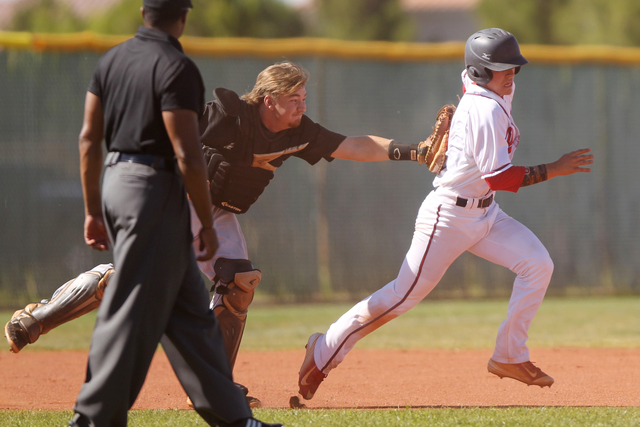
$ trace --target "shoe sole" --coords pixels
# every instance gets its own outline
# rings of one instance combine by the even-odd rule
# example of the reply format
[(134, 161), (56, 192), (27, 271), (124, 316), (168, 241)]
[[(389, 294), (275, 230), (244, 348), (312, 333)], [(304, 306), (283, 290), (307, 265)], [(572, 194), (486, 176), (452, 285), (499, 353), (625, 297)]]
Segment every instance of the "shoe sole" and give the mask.
[(10, 322), (8, 322), (5, 326), (4, 331), (5, 329), (5, 336), (10, 346), (10, 351), (16, 354), (19, 353), (20, 350), (10, 337), (10, 334), (8, 328), (10, 324)]
[(525, 381), (520, 378), (514, 376), (506, 371), (503, 370), (492, 362), (494, 360), (490, 360), (487, 367), (489, 373), (491, 373), (497, 376), (501, 379), (506, 377), (523, 383), (529, 386), (532, 385), (542, 387), (540, 388), (548, 387), (550, 388), (553, 383), (549, 384), (543, 384), (545, 385), (539, 384), (529, 383)]
[[(312, 361), (316, 342), (323, 335), (320, 333), (313, 333), (310, 337), (305, 347), (306, 351), (305, 358), (302, 365), (301, 364), (301, 369), (298, 374), (299, 374), (299, 379), (298, 383), (299, 387), (299, 394), (306, 400), (312, 399), (316, 392), (309, 394), (303, 395), (300, 391), (301, 384), (300, 383), (300, 376), (302, 372), (302, 366), (306, 366), (309, 362), (310, 358)], [(310, 350), (309, 346), (311, 346), (311, 352)]]
[[(302, 366), (306, 365), (309, 361), (311, 359), (315, 356), (313, 354), (315, 347), (315, 345), (317, 341), (322, 335), (321, 333), (316, 333), (312, 334), (307, 343), (305, 346), (305, 350), (309, 350), (309, 346), (311, 345), (312, 349), (312, 351), (307, 351)], [(299, 376), (301, 372), (300, 370), (299, 374)], [(308, 355), (310, 354), (311, 356)]]

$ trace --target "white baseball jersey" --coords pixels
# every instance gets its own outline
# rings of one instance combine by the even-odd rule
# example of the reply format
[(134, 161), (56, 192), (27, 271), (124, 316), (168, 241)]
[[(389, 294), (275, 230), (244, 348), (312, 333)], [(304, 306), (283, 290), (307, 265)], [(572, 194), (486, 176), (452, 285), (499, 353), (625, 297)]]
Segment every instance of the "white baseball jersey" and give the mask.
[(502, 98), (493, 92), (472, 82), (464, 70), (462, 76), (465, 93), (458, 106), (452, 121), (447, 156), (446, 167), (433, 181), (433, 187), (441, 187), (466, 198), (481, 198), (489, 195), (492, 191), (484, 179), (504, 171), (512, 166), (511, 161), (519, 142), (519, 131), (511, 116), (511, 104), (515, 88), (515, 82), (511, 94)]
[(489, 196), (493, 194), (485, 179), (508, 169), (519, 141), (519, 132), (510, 115), (513, 92), (503, 99), (491, 91), (471, 82), (463, 71), (465, 91), (453, 118), (447, 155), (446, 169), (437, 176), (434, 182), (435, 190), (430, 193), (421, 206), (416, 219), (412, 242), (396, 278), (357, 304), (339, 318), (315, 343), (314, 360), (318, 369), (327, 374), (339, 364), (358, 341), (382, 325), (406, 312), (425, 298), (438, 283), (450, 265), (466, 251), (509, 269), (516, 274), (506, 318), (499, 327), (492, 360), (502, 363), (521, 363), (530, 360), (526, 344), (529, 326), (543, 299), (553, 271), (553, 263), (542, 243), (528, 228), (506, 214)]

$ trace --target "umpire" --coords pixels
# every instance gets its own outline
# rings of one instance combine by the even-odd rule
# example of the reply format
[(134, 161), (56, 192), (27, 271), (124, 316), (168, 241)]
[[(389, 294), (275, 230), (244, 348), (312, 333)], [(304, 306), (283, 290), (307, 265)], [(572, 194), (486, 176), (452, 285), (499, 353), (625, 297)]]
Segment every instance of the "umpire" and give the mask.
[[(78, 396), (70, 426), (127, 426), (127, 410), (132, 406), (143, 384), (157, 345), (161, 343), (178, 378), (199, 413), (211, 426), (259, 426), (264, 424), (254, 419), (242, 391), (235, 386), (217, 320), (208, 306), (208, 294), (198, 269), (193, 247), (187, 191), (202, 225), (198, 260), (210, 260), (218, 247), (198, 130), (198, 119), (204, 107), (204, 86), (198, 68), (184, 53), (177, 39), (183, 33), (188, 10), (192, 7), (191, 0), (144, 0), (142, 15), (144, 23), (133, 38), (110, 50), (100, 59), (86, 95), (84, 119), (79, 141), (82, 181), (85, 204), (85, 241), (97, 250), (106, 250), (112, 241), (116, 270), (99, 309), (89, 354), (86, 379)], [(102, 138), (108, 149), (101, 189)]]

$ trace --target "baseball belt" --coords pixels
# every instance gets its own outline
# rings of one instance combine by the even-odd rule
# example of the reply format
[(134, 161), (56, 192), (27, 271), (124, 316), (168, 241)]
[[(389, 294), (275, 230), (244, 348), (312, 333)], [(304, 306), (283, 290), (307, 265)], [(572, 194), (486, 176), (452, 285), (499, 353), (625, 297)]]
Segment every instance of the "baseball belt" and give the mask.
[(149, 166), (157, 170), (162, 170), (171, 172), (175, 172), (176, 164), (175, 158), (164, 157), (150, 154), (133, 154), (117, 152), (109, 152), (106, 157), (105, 162), (105, 166), (109, 166), (121, 162), (128, 162), (142, 164)]
[[(488, 197), (483, 199), (479, 199), (477, 205), (474, 207), (479, 208), (486, 208), (490, 206), (493, 201), (493, 194)], [(458, 196), (456, 200), (456, 206), (462, 207), (466, 207), (469, 202), (469, 200)]]

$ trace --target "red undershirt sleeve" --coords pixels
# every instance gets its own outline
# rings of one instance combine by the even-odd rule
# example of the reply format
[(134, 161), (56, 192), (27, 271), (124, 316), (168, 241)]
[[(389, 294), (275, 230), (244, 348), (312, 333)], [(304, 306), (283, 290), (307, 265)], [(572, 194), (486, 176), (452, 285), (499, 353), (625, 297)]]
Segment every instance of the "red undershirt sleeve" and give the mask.
[(501, 191), (508, 191), (516, 193), (520, 188), (524, 178), (526, 170), (525, 166), (513, 166), (502, 172), (493, 176), (484, 179), (493, 191), (503, 190)]

